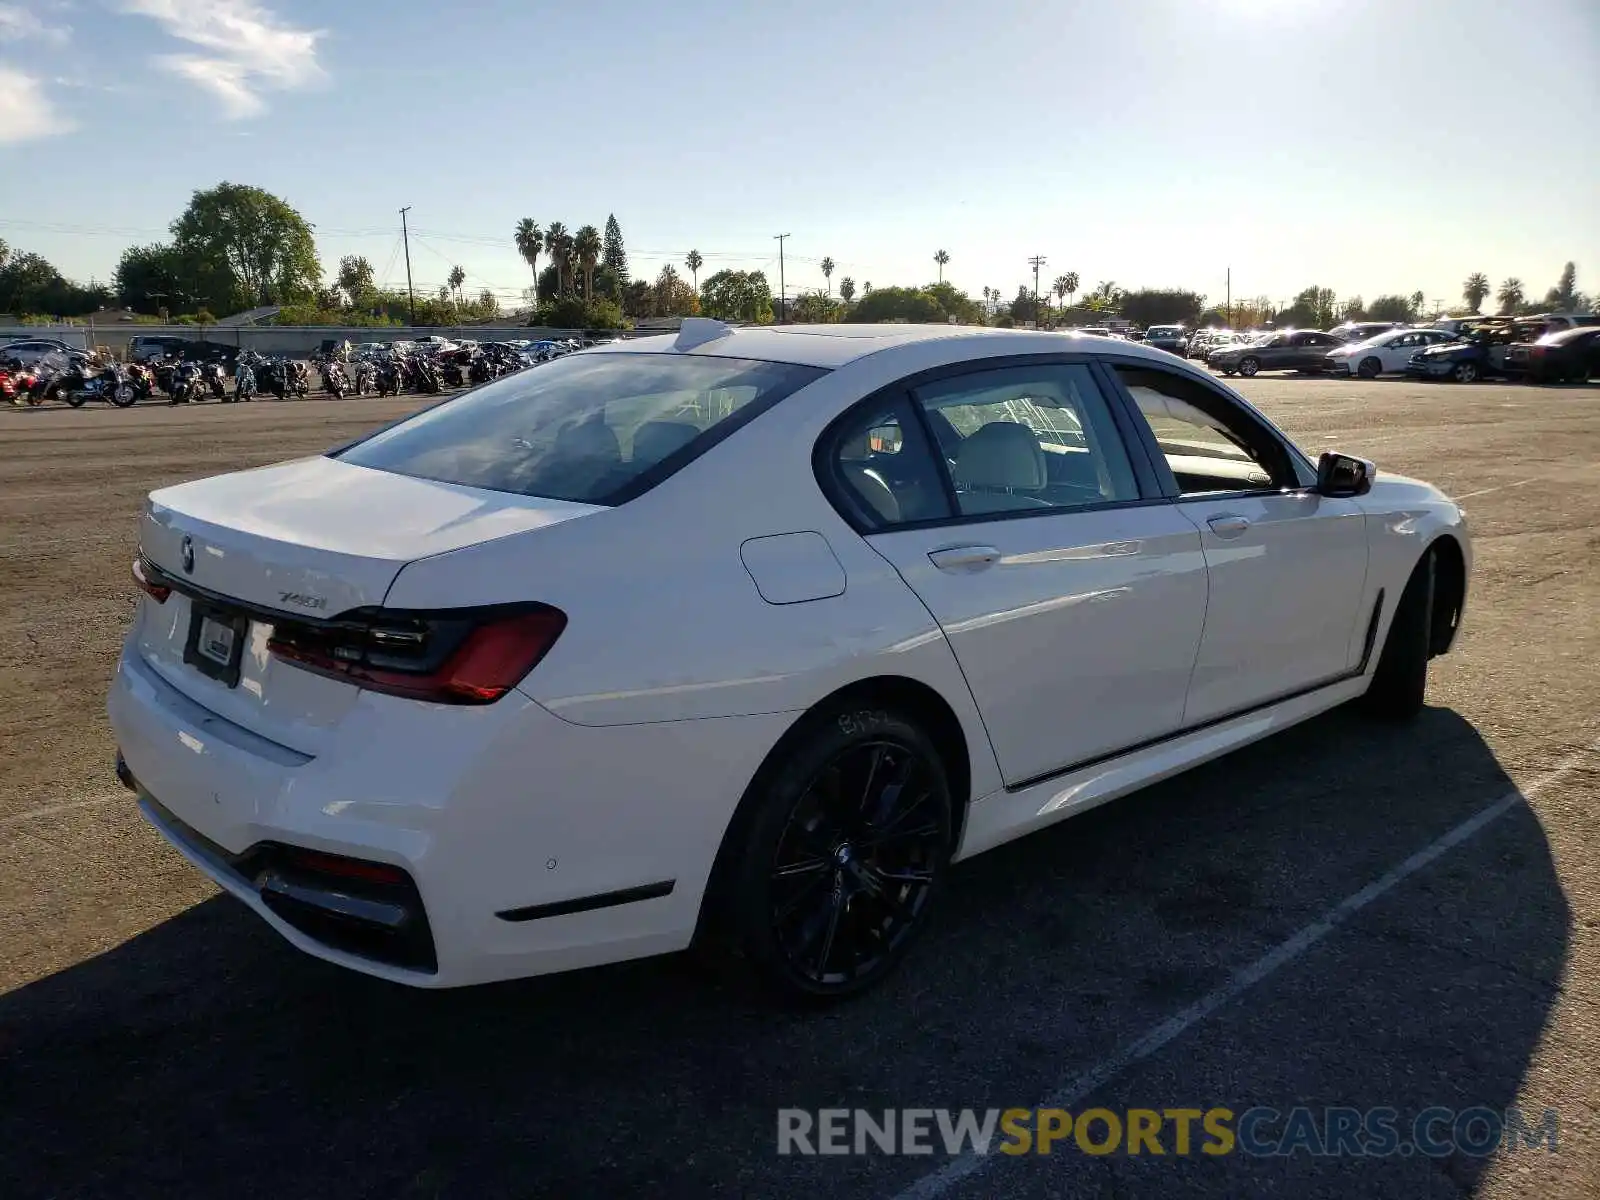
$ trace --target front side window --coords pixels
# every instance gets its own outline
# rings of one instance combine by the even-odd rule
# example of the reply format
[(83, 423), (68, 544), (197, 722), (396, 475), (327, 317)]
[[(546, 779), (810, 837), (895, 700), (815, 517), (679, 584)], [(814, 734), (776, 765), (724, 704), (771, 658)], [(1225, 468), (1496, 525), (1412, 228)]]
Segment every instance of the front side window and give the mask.
[(1230, 409), (1225, 401), (1196, 381), (1152, 369), (1119, 366), (1115, 369), (1147, 424), (1184, 498), (1247, 491), (1267, 491), (1300, 485), (1285, 448), (1244, 414)]
[(914, 396), (941, 448), (959, 512), (963, 516), (1092, 505), (1140, 498), (1130, 462), (1107, 404), (1088, 368), (1074, 363), (984, 370), (918, 387)]
[(336, 453), (342, 461), (399, 474), (511, 493), (598, 504), (619, 504), (674, 473), (751, 417), (826, 373), (815, 367), (710, 356), (643, 353), (587, 353), (568, 357), (503, 378), (419, 414)]

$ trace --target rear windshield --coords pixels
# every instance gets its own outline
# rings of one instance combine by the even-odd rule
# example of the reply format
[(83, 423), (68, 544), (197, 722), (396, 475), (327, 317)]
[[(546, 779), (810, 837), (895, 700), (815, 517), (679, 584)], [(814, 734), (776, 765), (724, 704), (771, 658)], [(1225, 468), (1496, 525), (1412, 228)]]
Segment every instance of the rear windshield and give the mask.
[(343, 461), (395, 473), (499, 491), (595, 504), (620, 504), (666, 478), (755, 415), (826, 373), (819, 368), (741, 359), (669, 354), (591, 352), (567, 356), (498, 380), (426, 411), (335, 453)]

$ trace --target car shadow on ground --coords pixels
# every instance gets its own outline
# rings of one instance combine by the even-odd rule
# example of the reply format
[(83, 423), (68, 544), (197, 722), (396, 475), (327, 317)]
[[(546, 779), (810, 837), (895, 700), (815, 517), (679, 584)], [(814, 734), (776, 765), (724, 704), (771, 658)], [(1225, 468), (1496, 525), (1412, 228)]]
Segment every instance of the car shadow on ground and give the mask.
[[(938, 1163), (931, 1159), (778, 1157), (777, 1108), (1004, 1107), (1038, 1104), (1513, 787), (1475, 730), (1454, 712), (1435, 708), (1402, 730), (1339, 712), (959, 867), (929, 937), (883, 990), (847, 1006), (804, 1014), (772, 1009), (677, 957), (460, 992), (417, 992), (350, 974), (296, 953), (231, 899), (209, 900), (99, 956), (0, 998), (0, 1189), (7, 1195), (633, 1195), (889, 1195)], [(1104, 1101), (1138, 1106), (1387, 1105), (1410, 1115), (1431, 1106), (1512, 1105), (1557, 994), (1568, 948), (1568, 910), (1538, 818), (1520, 806), (1353, 918), (1348, 926), (1105, 1091)], [(1484, 1161), (1455, 1154), (1440, 1160), (1123, 1162), (1159, 1190), (1165, 1178), (1201, 1195), (1265, 1195), (1301, 1174), (1358, 1169), (1360, 1194), (1414, 1196), (1443, 1181), (1470, 1189)]]

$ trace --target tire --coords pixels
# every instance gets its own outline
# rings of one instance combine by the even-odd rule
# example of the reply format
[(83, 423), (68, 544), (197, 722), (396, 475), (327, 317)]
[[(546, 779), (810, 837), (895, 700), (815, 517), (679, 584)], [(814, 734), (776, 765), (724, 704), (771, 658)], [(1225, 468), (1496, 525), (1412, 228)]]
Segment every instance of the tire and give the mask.
[(1248, 356), (1241, 359), (1238, 365), (1238, 370), (1241, 375), (1247, 378), (1256, 376), (1260, 368), (1260, 361), (1253, 356)]
[(1586, 384), (1591, 373), (1591, 366), (1585, 361), (1580, 360), (1567, 370), (1566, 375), (1567, 382), (1579, 385)]
[(86, 401), (86, 394), (81, 390), (61, 388), (56, 390), (56, 398), (73, 408), (82, 408)]
[(1362, 698), (1362, 707), (1375, 716), (1390, 720), (1407, 720), (1420, 713), (1424, 705), (1428, 661), (1430, 657), (1432, 616), (1435, 596), (1436, 554), (1430, 548), (1415, 568), (1402, 593), (1368, 690)]
[(133, 388), (122, 384), (111, 393), (110, 401), (115, 407), (124, 408), (132, 406), (138, 399), (137, 394)]
[(953, 837), (953, 809), (944, 767), (934, 745), (918, 725), (901, 713), (860, 706), (811, 716), (778, 757), (759, 773), (730, 827), (708, 901), (710, 922), (735, 960), (751, 969), (766, 992), (789, 1003), (828, 1003), (857, 995), (876, 985), (900, 963), (927, 924), (933, 902), (943, 888)]
[(1364, 379), (1376, 379), (1382, 372), (1382, 362), (1375, 356), (1368, 356), (1361, 361), (1357, 369), (1358, 376)]
[(1477, 364), (1472, 362), (1461, 362), (1451, 371), (1451, 378), (1457, 383), (1471, 383), (1477, 380), (1481, 373)]

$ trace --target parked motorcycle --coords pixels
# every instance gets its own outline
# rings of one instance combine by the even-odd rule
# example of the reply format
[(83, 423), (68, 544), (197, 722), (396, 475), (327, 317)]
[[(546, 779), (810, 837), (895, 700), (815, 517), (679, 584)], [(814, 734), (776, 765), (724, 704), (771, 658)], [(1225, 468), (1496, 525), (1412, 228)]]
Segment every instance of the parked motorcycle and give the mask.
[(237, 402), (249, 402), (254, 400), (257, 393), (257, 369), (264, 361), (257, 353), (247, 350), (240, 355), (236, 363), (234, 399)]
[(375, 378), (376, 389), (378, 396), (398, 396), (404, 386), (405, 376), (402, 359), (399, 355), (389, 354), (376, 365)]
[[(102, 400), (117, 407), (129, 407), (138, 398), (128, 381), (125, 370), (120, 363), (113, 361), (103, 364), (82, 355), (74, 356), (60, 355), (64, 362), (50, 364), (60, 368), (49, 385), (48, 393), (72, 407), (79, 408), (91, 400)], [(47, 359), (58, 357), (50, 354)]]
[(204, 384), (200, 364), (186, 360), (181, 360), (172, 367), (171, 381), (167, 388), (170, 397), (168, 405), (175, 405), (201, 401), (204, 397)]
[(414, 385), (417, 391), (428, 394), (438, 394), (443, 388), (438, 367), (430, 356), (417, 356), (414, 366)]
[(309, 368), (307, 362), (295, 360), (289, 363), (290, 381), (291, 390), (303, 399), (308, 397), (311, 389)]
[(227, 380), (226, 372), (222, 363), (218, 361), (213, 361), (201, 366), (201, 379), (203, 387), (209, 390), (212, 397), (225, 401), (229, 399), (226, 386)]
[(288, 360), (280, 357), (266, 360), (261, 366), (262, 376), (260, 380), (264, 390), (280, 400), (285, 400), (293, 389), (292, 372)]
[(335, 358), (330, 357), (321, 363), (321, 376), (323, 390), (335, 399), (341, 399), (350, 392), (351, 386), (349, 378), (342, 363)]
[(362, 359), (355, 365), (355, 376), (354, 383), (355, 391), (358, 396), (365, 396), (368, 392), (376, 389), (377, 383), (377, 372), (373, 363), (366, 359)]
[(155, 374), (147, 364), (135, 362), (127, 365), (126, 369), (129, 385), (134, 389), (136, 401), (148, 400), (155, 392), (157, 383)]

